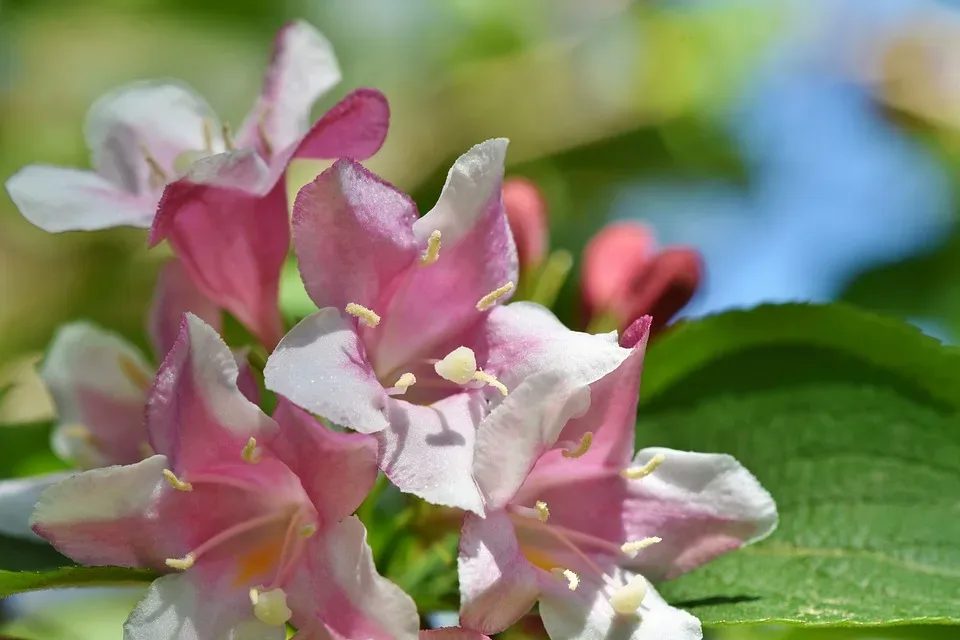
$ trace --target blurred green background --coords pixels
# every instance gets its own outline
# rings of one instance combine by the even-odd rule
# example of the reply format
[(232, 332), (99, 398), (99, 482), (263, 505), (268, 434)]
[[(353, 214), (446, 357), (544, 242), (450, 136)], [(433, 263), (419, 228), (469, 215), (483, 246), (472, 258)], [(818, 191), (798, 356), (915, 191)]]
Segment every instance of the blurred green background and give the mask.
[[(83, 0), (0, 0), (0, 178), (32, 162), (85, 167), (89, 160), (81, 130), (85, 110), (101, 93), (129, 80), (158, 77), (181, 77), (201, 92), (229, 123), (238, 123), (258, 91), (274, 32), (289, 18), (306, 18), (335, 43), (345, 81), (317, 107), (317, 114), (357, 86), (379, 87), (390, 99), (393, 120), (385, 147), (368, 165), (430, 208), (451, 160), (475, 143), (497, 135), (511, 138), (508, 174), (529, 176), (540, 184), (550, 205), (552, 245), (579, 252), (591, 234), (611, 219), (645, 219), (665, 243), (691, 244), (703, 252), (708, 279), (686, 313), (692, 316), (766, 301), (842, 299), (912, 320), (940, 338), (951, 341), (960, 327), (960, 237), (956, 236), (960, 86), (960, 16), (953, 3), (918, 0), (672, 0)], [(64, 321), (87, 317), (144, 345), (143, 318), (163, 249), (147, 253), (143, 231), (129, 230), (49, 235), (24, 222), (4, 193), (0, 198), (0, 390), (0, 422), (19, 423), (49, 418), (50, 405), (31, 372), (55, 328)], [(44, 640), (117, 638), (133, 594), (114, 601), (97, 594), (94, 607), (85, 599), (64, 604), (24, 601), (7, 633)], [(762, 629), (716, 632), (717, 639), (948, 638), (953, 632), (905, 627), (894, 632)], [(562, 318), (574, 318), (578, 295), (573, 277), (557, 305)], [(291, 173), (294, 184), (312, 178), (318, 167), (301, 163)], [(38, 470), (25, 456), (3, 474)], [(296, 301), (296, 282), (285, 294)]]

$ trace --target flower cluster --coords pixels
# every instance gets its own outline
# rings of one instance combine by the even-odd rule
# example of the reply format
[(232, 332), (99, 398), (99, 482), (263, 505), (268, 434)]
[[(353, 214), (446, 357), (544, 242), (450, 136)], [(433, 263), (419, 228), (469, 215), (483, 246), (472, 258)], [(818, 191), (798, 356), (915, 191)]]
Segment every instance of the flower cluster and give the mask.
[[(289, 623), (297, 640), (392, 638), (482, 638), (509, 628), (538, 604), (543, 626), (552, 639), (700, 639), (700, 621), (663, 601), (650, 582), (669, 579), (769, 534), (778, 522), (774, 502), (752, 475), (729, 456), (647, 448), (635, 453), (634, 432), (640, 375), (654, 309), (660, 323), (687, 300), (700, 277), (696, 257), (672, 261), (654, 253), (646, 236), (632, 252), (631, 230), (615, 229), (602, 248), (589, 250), (583, 276), (588, 314), (605, 317), (626, 331), (595, 334), (569, 330), (545, 307), (529, 301), (508, 303), (523, 278), (548, 276), (545, 203), (530, 183), (503, 183), (506, 139), (483, 141), (455, 160), (435, 207), (421, 217), (412, 199), (360, 165), (381, 147), (390, 117), (385, 97), (373, 89), (356, 90), (310, 127), (309, 109), (340, 77), (330, 45), (311, 26), (297, 21), (280, 31), (262, 93), (236, 135), (185, 85), (157, 82), (132, 84), (103, 97), (91, 109), (86, 128), (95, 171), (32, 166), (11, 177), (6, 188), (27, 219), (50, 232), (122, 225), (149, 228), (150, 246), (167, 239), (176, 257), (161, 270), (148, 323), (159, 368), (118, 337), (86, 323), (69, 324), (56, 335), (41, 372), (60, 414), (52, 445), (78, 472), (1, 483), (0, 504), (4, 532), (30, 536), (27, 526), (80, 564), (142, 567), (161, 573), (125, 623), (127, 640), (285, 639)], [(416, 605), (400, 588), (379, 574), (356, 511), (381, 473), (401, 491), (462, 514), (459, 551), (460, 628), (421, 632)], [(286, 332), (278, 307), (278, 280), (292, 242), (305, 288), (319, 309)], [(231, 350), (218, 334), (223, 310), (239, 320), (269, 353), (261, 378), (276, 406), (269, 416), (261, 408), (259, 377), (244, 348)], [(334, 163), (299, 191), (289, 216), (284, 173), (293, 158), (330, 159)]]

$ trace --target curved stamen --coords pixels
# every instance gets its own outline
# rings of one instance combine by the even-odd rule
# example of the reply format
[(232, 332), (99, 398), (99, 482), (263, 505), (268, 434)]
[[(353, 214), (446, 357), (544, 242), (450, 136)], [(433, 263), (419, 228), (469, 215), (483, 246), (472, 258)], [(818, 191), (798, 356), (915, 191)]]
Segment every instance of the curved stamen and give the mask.
[(280, 555), (277, 571), (269, 589), (279, 588), (289, 577), (296, 567), (296, 564), (306, 540), (316, 532), (316, 526), (312, 523), (300, 526), (304, 510), (302, 509), (297, 511), (291, 519), (284, 536), (284, 543)]
[(624, 478), (630, 480), (639, 480), (653, 473), (665, 460), (665, 455), (662, 453), (658, 453), (642, 467), (636, 468), (630, 467), (620, 471), (620, 475)]
[(199, 557), (225, 542), (240, 535), (288, 517), (288, 513), (278, 512), (245, 521), (231, 527), (215, 535), (188, 553), (182, 558), (172, 558), (165, 561), (168, 566), (175, 569), (184, 570), (189, 569)]
[(565, 458), (579, 458), (586, 454), (592, 444), (593, 436), (593, 432), (587, 431), (583, 435), (578, 443), (568, 442), (557, 443), (562, 447), (561, 455)]

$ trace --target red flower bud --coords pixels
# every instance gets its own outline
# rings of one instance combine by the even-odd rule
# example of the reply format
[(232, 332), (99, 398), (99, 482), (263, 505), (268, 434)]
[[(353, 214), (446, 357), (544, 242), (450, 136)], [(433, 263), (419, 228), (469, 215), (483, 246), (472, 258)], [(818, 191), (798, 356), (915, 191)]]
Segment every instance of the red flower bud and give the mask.
[(547, 250), (549, 237), (547, 205), (539, 189), (533, 182), (523, 178), (509, 178), (504, 182), (502, 194), (507, 219), (516, 243), (520, 267), (524, 270), (539, 265), (544, 258)]

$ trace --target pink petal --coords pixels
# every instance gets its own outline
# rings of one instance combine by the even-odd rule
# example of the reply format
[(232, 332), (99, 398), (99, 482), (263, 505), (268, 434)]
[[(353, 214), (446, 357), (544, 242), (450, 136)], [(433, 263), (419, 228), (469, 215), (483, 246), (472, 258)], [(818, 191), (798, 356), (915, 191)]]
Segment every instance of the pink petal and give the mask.
[[(190, 277), (207, 297), (230, 312), (269, 348), (282, 338), (283, 328), (278, 305), (279, 278), (289, 247), (289, 231), (284, 186), (278, 183), (266, 195), (260, 196), (233, 188), (196, 183), (187, 177), (168, 185), (161, 200), (150, 238), (151, 247), (167, 237)], [(249, 173), (249, 167), (224, 163), (216, 166), (217, 178), (192, 172), (194, 178), (227, 185)]]
[(514, 177), (505, 181), (503, 187), (503, 201), (508, 221), (517, 246), (519, 263), (523, 269), (537, 267), (545, 257), (549, 243), (549, 227), (546, 201), (536, 184), (526, 179)]
[(237, 385), (244, 397), (254, 404), (260, 405), (260, 389), (256, 378), (248, 360), (249, 348), (232, 349), (238, 369)]
[(294, 158), (326, 159), (349, 157), (355, 160), (365, 160), (379, 151), (387, 135), (390, 112), (386, 97), (376, 89), (361, 88), (350, 93), (327, 112), (305, 135), (301, 143), (291, 151)]
[(164, 263), (159, 273), (149, 314), (149, 333), (157, 354), (161, 360), (172, 347), (179, 334), (183, 313), (191, 312), (219, 332), (222, 320), (220, 309), (197, 289), (179, 260), (173, 259)]
[(102, 176), (89, 171), (40, 165), (30, 165), (22, 169), (8, 179), (5, 186), (11, 199), (26, 219), (36, 226), (48, 232), (59, 232), (77, 230), (96, 230), (119, 226), (149, 228), (153, 220), (156, 200), (153, 196), (143, 197), (125, 192)]
[[(90, 324), (81, 322), (62, 326), (55, 335), (39, 374), (52, 395), (59, 416), (54, 438), (54, 447), (58, 454), (87, 468), (136, 462), (142, 459), (142, 446), (147, 438), (144, 422), (144, 413), (148, 388), (153, 379), (153, 371), (137, 350), (119, 336), (102, 330)], [(89, 432), (93, 439), (65, 437), (69, 431), (80, 425)]]
[(271, 443), (271, 448), (299, 479), (318, 512), (323, 523), (338, 522), (353, 513), (366, 497), (377, 478), (377, 442), (374, 437), (360, 434), (339, 433), (328, 429), (309, 414), (281, 397), (273, 416), (280, 427), (280, 436)]
[(295, 612), (291, 623), (299, 628), (326, 627), (336, 637), (393, 640), (416, 639), (419, 627), (419, 620), (413, 600), (393, 583), (379, 575), (374, 564), (371, 551), (366, 541), (366, 531), (358, 518), (351, 516), (332, 528), (311, 538), (310, 545), (297, 571), (285, 588), (288, 594), (288, 606)]
[(483, 518), (470, 513), (466, 513), (461, 533), (458, 564), (461, 597), (460, 622), (464, 627), (487, 634), (499, 633), (514, 623), (530, 610), (540, 593), (537, 571), (522, 555), (511, 521), (504, 511), (492, 511)]
[(312, 106), (317, 99), (339, 83), (341, 75), (331, 44), (308, 23), (299, 20), (288, 23), (277, 33), (271, 58), (260, 97), (238, 132), (236, 145), (244, 147), (255, 147), (264, 158), (270, 155), (262, 143), (260, 131), (266, 136), (272, 152), (276, 153), (298, 142), (309, 127), (309, 118)]
[(300, 190), (295, 202), (293, 218), (294, 243), (304, 284), (313, 301), (321, 308), (331, 306), (340, 309), (353, 302), (377, 311), (382, 309), (378, 304), (384, 288), (402, 271), (416, 260), (419, 254), (412, 227), (417, 215), (416, 206), (409, 197), (350, 160), (340, 160)]
[(22, 478), (15, 478), (0, 480), (0, 534), (25, 539), (38, 540), (37, 535), (30, 529), (30, 518), (43, 491), (64, 479), (70, 477), (71, 473), (60, 472)]
[(491, 640), (485, 634), (457, 627), (448, 627), (437, 629), (420, 631), (419, 636), (419, 640)]
[(239, 459), (240, 452), (251, 436), (265, 443), (276, 433), (277, 425), (256, 406), (244, 397), (237, 386), (238, 368), (232, 353), (216, 332), (193, 314), (185, 314), (179, 338), (162, 365), (148, 401), (147, 426), (153, 448), (169, 457), (175, 471), (200, 468), (224, 460)]
[(402, 491), (416, 495), (434, 504), (455, 507), (480, 513), (484, 512), (482, 500), (472, 476), (474, 448), (477, 426), (486, 408), (482, 393), (469, 393), (458, 393), (427, 406), (414, 405), (400, 400), (390, 400), (389, 405), (389, 427), (378, 434), (380, 446), (380, 467), (391, 481)]
[(388, 427), (385, 411), (388, 398), (370, 366), (352, 321), (345, 318), (337, 309), (327, 307), (305, 318), (286, 335), (269, 358), (264, 373), (267, 388), (287, 398), (298, 405), (339, 425), (364, 433), (373, 433)]
[(590, 240), (584, 250), (581, 283), (583, 301), (589, 315), (599, 315), (607, 311), (619, 311), (624, 301), (629, 300), (629, 289), (634, 276), (653, 258), (656, 247), (653, 234), (645, 224), (626, 221), (607, 225)]

